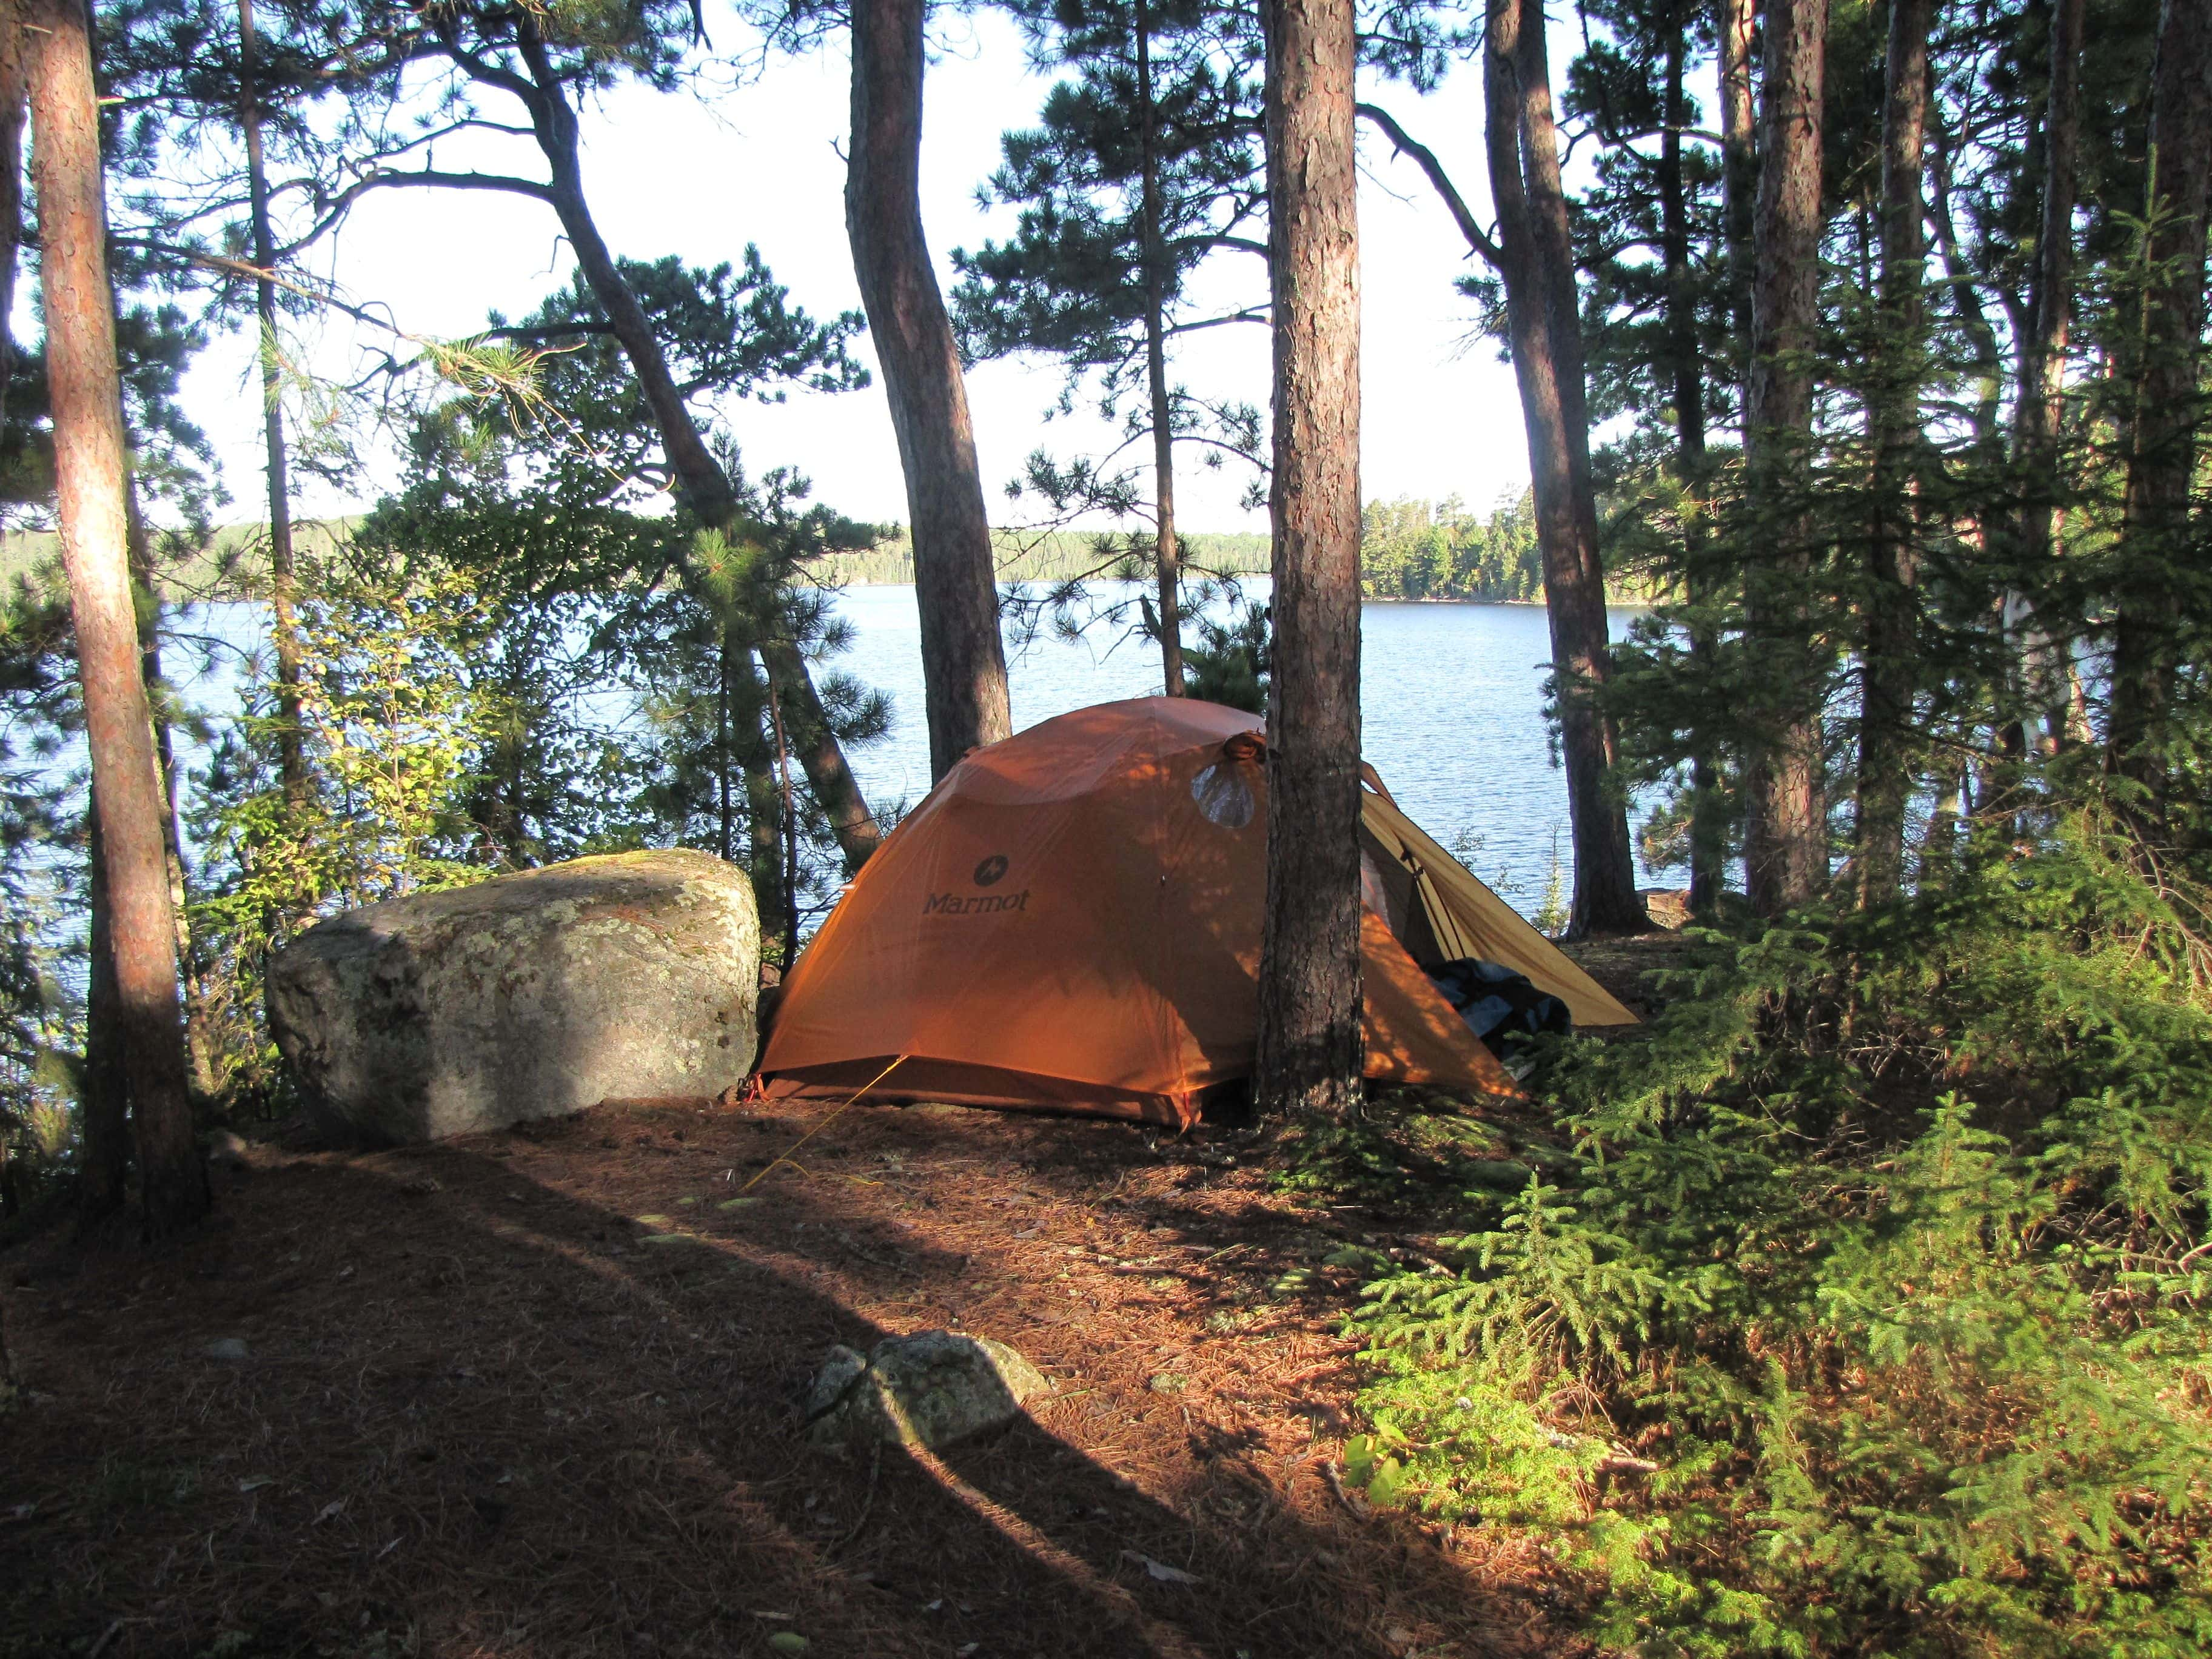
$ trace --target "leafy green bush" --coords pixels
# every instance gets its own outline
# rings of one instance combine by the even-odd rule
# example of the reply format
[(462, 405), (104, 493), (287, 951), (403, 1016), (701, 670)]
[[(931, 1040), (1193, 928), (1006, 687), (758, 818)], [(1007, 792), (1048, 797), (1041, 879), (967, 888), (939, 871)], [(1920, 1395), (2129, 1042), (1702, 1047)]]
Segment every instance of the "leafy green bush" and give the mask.
[(1543, 1528), (1597, 1592), (1595, 1637), (1644, 1654), (2177, 1655), (2212, 1649), (2212, 1254), (2204, 1201), (2212, 1164), (2212, 1036), (2190, 888), (2152, 869), (2118, 822), (2084, 812), (2036, 851), (1987, 847), (1906, 905), (1877, 914), (1808, 915), (1738, 938), (1704, 935), (1703, 959), (1666, 987), (1673, 1004), (1640, 1041), (1564, 1044), (1548, 1070), (1549, 1102), (1575, 1137), (1576, 1167), (1532, 1178), (1498, 1215), (1493, 1194), (1467, 1195), (1490, 1224), (1445, 1243), (1442, 1271), (1400, 1272), (1373, 1283), (1357, 1319), (1376, 1371), (1362, 1402), (1375, 1431), (1346, 1456), (1372, 1496), (1449, 1519)]

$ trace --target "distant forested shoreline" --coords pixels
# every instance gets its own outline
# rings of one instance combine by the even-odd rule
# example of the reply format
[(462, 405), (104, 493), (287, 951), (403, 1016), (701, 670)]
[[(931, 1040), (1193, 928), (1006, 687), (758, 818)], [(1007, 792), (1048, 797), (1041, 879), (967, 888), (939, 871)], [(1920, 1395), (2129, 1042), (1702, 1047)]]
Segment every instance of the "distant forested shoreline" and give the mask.
[[(1538, 605), (1545, 599), (1531, 499), (1526, 490), (1478, 514), (1455, 495), (1437, 501), (1410, 497), (1370, 502), (1363, 514), (1362, 588), (1367, 599), (1392, 601)], [(1006, 582), (1055, 582), (1114, 577), (1129, 556), (1151, 559), (1150, 537), (1110, 532), (1000, 527), (994, 531), (999, 579)], [(258, 591), (265, 562), (266, 526), (246, 522), (209, 532), (197, 546), (174, 538), (162, 562), (166, 590), (179, 599), (251, 597)], [(914, 580), (911, 539), (904, 526), (892, 526), (872, 550), (820, 554), (808, 567), (828, 586), (910, 585)], [(1269, 538), (1258, 532), (1192, 532), (1182, 537), (1184, 561), (1198, 573), (1239, 578), (1265, 577), (1270, 567)], [(0, 586), (13, 586), (55, 559), (58, 544), (51, 532), (18, 530), (0, 536)], [(300, 521), (295, 531), (303, 551), (325, 552), (352, 533), (359, 517)], [(1629, 583), (1608, 586), (1608, 599), (1616, 604), (1648, 603), (1650, 593)]]

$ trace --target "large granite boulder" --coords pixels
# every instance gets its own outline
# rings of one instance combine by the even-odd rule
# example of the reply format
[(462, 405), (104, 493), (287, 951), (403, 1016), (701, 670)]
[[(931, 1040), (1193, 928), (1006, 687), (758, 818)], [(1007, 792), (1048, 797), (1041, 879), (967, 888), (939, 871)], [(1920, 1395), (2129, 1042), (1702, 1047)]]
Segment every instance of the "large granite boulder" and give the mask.
[(1015, 1349), (994, 1339), (934, 1330), (881, 1340), (866, 1357), (843, 1345), (832, 1346), (811, 1386), (806, 1404), (807, 1437), (819, 1444), (880, 1442), (940, 1447), (1005, 1426), (1023, 1414), (1024, 1402), (1048, 1388), (1046, 1379)]
[(346, 913), (313, 927), (275, 956), (268, 975), (268, 1016), (278, 1044), (314, 1112), (332, 1132), (373, 1143), (415, 1143), (577, 1111), (608, 1097), (711, 1094), (750, 1072), (756, 1056), (759, 928), (752, 889), (744, 872), (704, 853), (673, 849), (591, 857), (453, 890), (409, 896)]

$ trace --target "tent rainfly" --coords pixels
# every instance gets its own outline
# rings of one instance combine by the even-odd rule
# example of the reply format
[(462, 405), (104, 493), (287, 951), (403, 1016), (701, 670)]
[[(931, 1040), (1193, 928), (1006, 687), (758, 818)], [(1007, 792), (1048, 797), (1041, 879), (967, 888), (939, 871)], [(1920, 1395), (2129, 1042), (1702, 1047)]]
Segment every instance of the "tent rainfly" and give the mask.
[[(760, 1068), (769, 1097), (851, 1095), (1077, 1111), (1188, 1126), (1206, 1090), (1252, 1073), (1265, 878), (1266, 778), (1261, 723), (1250, 714), (1195, 700), (1152, 697), (1100, 705), (1054, 719), (968, 756), (913, 810), (865, 866), (787, 976)], [(1628, 1024), (1635, 1018), (1413, 822), (1363, 766), (1363, 992), (1368, 1076), (1479, 1094), (1511, 1094), (1512, 1081), (1424, 972), (1463, 957), (1503, 963), (1565, 1002), (1577, 1025)]]

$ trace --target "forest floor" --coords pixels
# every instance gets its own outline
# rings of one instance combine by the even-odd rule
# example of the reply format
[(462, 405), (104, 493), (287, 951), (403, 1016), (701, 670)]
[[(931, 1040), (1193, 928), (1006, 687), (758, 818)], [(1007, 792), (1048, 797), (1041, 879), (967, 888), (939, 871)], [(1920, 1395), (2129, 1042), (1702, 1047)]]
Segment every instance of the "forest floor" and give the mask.
[[(27, 1400), (0, 1422), (0, 1659), (238, 1659), (255, 1655), (524, 1656), (786, 1654), (1364, 1659), (1577, 1652), (1573, 1591), (1526, 1540), (1364, 1510), (1332, 1480), (1359, 1377), (1340, 1320), (1372, 1260), (1351, 1246), (1418, 1255), (1431, 1241), (1419, 1213), (1334, 1201), (1241, 1131), (1206, 1127), (1183, 1138), (1115, 1122), (864, 1103), (849, 1110), (612, 1107), (498, 1134), (375, 1155), (255, 1147), (207, 1230), (160, 1256), (34, 1239), (0, 1258), (9, 1343)], [(803, 1443), (799, 1401), (826, 1348), (941, 1327), (1011, 1342), (1054, 1384), (1013, 1430), (939, 1454), (831, 1455)], [(1638, 960), (1590, 963), (1617, 987)], [(792, 1164), (772, 1161), (817, 1126)]]

